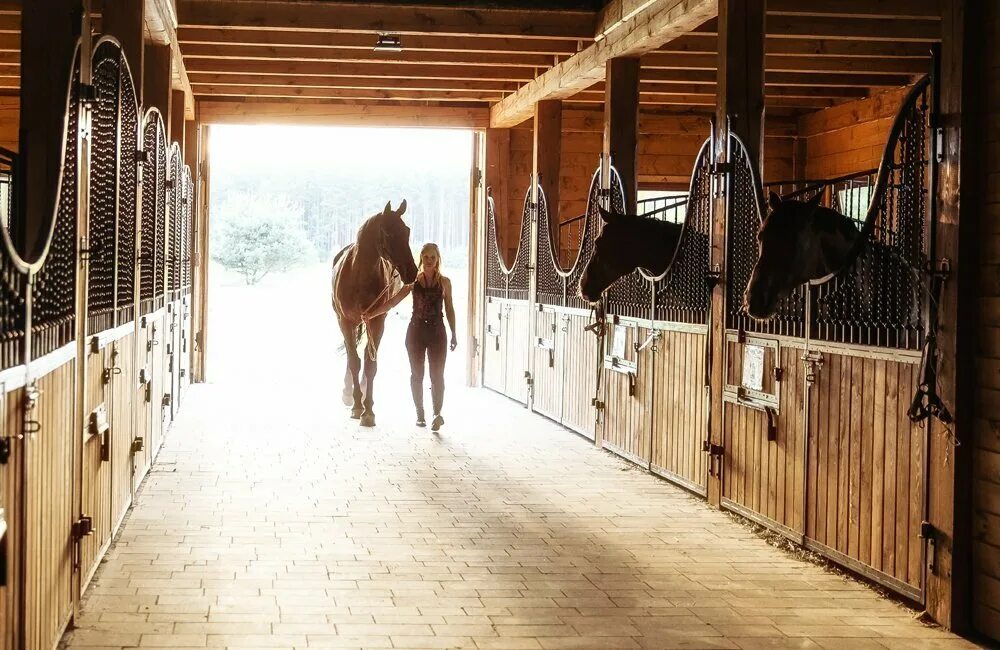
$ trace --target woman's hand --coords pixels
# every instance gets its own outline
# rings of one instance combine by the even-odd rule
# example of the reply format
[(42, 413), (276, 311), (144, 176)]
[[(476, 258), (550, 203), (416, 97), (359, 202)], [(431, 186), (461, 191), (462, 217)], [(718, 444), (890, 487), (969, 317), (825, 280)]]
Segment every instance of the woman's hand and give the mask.
[(457, 348), (458, 343), (456, 335), (453, 332), (451, 337), (450, 344), (450, 350), (453, 351)]

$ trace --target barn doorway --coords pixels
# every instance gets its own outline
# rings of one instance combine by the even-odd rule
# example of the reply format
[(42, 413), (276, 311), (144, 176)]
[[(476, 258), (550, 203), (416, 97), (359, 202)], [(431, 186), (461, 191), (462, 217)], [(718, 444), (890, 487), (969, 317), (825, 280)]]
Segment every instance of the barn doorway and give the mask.
[[(338, 403), (346, 358), (330, 300), (330, 269), (334, 254), (353, 241), (360, 224), (391, 201), (394, 208), (405, 198), (408, 206), (404, 219), (411, 229), (410, 245), (415, 256), (426, 241), (440, 245), (444, 273), (452, 279), (460, 348), (449, 357), (445, 379), (450, 393), (465, 384), (465, 334), (468, 330), (469, 223), (474, 131), (463, 130), (277, 126), (212, 126), (211, 133), (210, 253), (207, 380), (216, 383), (263, 386)], [(409, 368), (404, 343), (411, 307), (409, 297), (389, 314), (380, 352), (375, 399), (410, 418)]]

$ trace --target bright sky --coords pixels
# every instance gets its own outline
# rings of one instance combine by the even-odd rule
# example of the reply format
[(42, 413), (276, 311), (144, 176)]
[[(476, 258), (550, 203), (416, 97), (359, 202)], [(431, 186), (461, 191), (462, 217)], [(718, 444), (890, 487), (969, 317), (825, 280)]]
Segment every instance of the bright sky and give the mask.
[(472, 131), (451, 129), (284, 126), (219, 126), (211, 126), (210, 154), (213, 163), (232, 168), (265, 168), (272, 165), (287, 168), (314, 168), (318, 166), (386, 167), (411, 168), (415, 165), (453, 167), (468, 171), (472, 154)]

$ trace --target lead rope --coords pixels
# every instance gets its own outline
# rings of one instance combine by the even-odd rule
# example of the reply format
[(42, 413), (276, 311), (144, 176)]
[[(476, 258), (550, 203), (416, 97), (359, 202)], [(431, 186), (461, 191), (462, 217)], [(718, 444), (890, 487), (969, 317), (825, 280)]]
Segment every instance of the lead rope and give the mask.
[(387, 294), (393, 285), (394, 280), (399, 277), (398, 271), (394, 270), (392, 275), (384, 288), (367, 308), (361, 314), (361, 318), (368, 340), (366, 344), (366, 353), (371, 361), (376, 361), (377, 355), (377, 350), (371, 335), (370, 322), (370, 318), (369, 314), (372, 310)]

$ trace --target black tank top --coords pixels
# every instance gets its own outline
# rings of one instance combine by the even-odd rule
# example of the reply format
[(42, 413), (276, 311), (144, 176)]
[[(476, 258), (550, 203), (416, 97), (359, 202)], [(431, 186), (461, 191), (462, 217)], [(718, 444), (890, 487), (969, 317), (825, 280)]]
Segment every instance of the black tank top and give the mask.
[(414, 283), (412, 293), (412, 320), (427, 322), (441, 321), (443, 317), (442, 311), (443, 297), (443, 288), (440, 280), (431, 287), (424, 287), (419, 280)]

